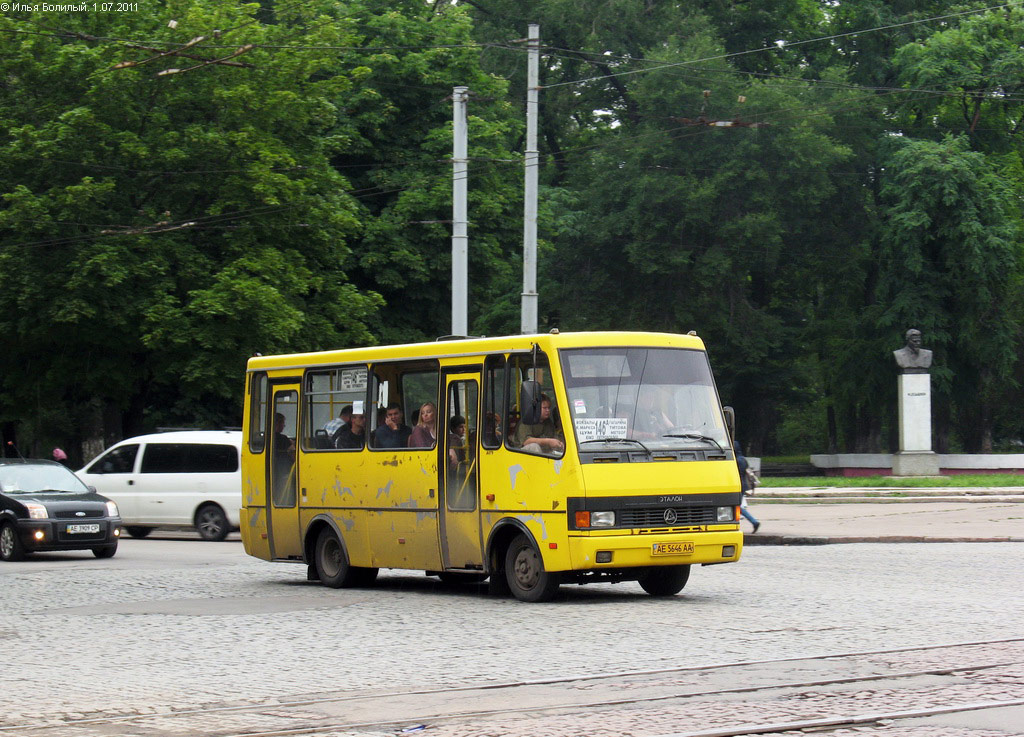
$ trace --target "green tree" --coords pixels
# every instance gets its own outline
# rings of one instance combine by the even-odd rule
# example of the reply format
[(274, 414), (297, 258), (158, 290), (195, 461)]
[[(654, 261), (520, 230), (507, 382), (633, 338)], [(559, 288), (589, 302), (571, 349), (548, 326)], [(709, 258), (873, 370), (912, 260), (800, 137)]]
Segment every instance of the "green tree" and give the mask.
[[(993, 413), (1016, 358), (1014, 314), (1010, 288), (1021, 268), (1019, 234), (1010, 215), (1010, 190), (982, 154), (970, 151), (966, 136), (935, 142), (910, 140), (898, 146), (888, 162), (881, 194), (887, 205), (887, 218), (882, 234), (884, 262), (878, 325), (894, 338), (908, 327), (920, 328), (937, 354), (933, 371), (937, 401), (953, 401), (966, 430), (961, 438), (968, 451), (992, 451)], [(940, 432), (948, 434), (948, 427), (939, 426)]]
[(357, 75), (343, 68), (331, 47), (354, 44), (352, 24), (330, 3), (293, 5), (275, 15), (253, 4), (202, 0), (166, 3), (148, 13), (12, 15), (0, 19), (5, 51), (1, 56), (0, 209), (0, 327), (9, 339), (2, 359), (4, 421), (22, 420), (31, 440), (107, 437), (108, 441), (151, 425), (205, 422), (237, 424), (243, 362), (251, 353), (333, 347), (372, 340), (367, 324), (380, 303), (376, 295), (356, 289), (345, 270), (353, 265), (349, 241), (361, 230), (364, 211), (330, 161), (359, 135), (337, 104), (356, 84)]

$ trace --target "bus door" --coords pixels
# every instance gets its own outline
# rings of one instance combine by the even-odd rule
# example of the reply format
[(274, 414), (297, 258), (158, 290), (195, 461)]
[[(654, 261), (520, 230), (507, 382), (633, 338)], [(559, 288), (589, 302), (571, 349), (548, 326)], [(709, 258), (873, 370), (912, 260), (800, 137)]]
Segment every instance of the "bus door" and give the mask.
[(480, 370), (460, 369), (444, 373), (445, 401), (438, 434), (441, 455), (439, 459), (440, 517), (440, 530), (442, 559), (445, 569), (480, 569), (483, 565), (479, 496), (479, 456), (478, 447)]
[(302, 551), (297, 500), (297, 491), (299, 487), (297, 457), (299, 388), (297, 383), (272, 385), (272, 411), (268, 419), (270, 425), (268, 436), (271, 440), (269, 449), (265, 455), (267, 466), (268, 510), (267, 515), (271, 557), (277, 559), (302, 556)]

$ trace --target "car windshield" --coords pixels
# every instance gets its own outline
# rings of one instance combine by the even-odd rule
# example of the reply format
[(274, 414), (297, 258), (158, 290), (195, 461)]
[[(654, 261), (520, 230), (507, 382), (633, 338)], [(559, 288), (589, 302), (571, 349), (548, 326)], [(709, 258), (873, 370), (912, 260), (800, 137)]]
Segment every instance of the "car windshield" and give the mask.
[(7, 493), (30, 493), (44, 491), (87, 492), (88, 488), (68, 469), (59, 465), (25, 463), (0, 465), (0, 491)]
[(706, 449), (721, 450), (729, 446), (724, 420), (706, 354), (698, 350), (653, 348), (590, 348), (562, 350), (562, 363), (573, 426), (581, 450), (606, 450), (608, 442), (622, 442), (652, 450)]

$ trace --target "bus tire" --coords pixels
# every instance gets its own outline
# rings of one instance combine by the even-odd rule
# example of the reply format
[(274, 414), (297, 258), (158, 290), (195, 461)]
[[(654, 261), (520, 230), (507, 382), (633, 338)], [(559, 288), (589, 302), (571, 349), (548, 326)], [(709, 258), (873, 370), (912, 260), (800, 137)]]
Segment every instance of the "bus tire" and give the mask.
[(686, 586), (690, 573), (690, 565), (679, 565), (675, 566), (664, 566), (652, 567), (638, 579), (639, 584), (648, 595), (660, 597), (672, 596), (678, 593)]
[(346, 553), (340, 540), (332, 529), (325, 527), (319, 534), (316, 542), (314, 559), (320, 582), (328, 587), (337, 588), (352, 586), (352, 570), (349, 565)]
[(526, 535), (520, 534), (513, 539), (506, 554), (505, 571), (510, 590), (515, 598), (527, 602), (539, 602), (548, 601), (554, 597), (558, 590), (561, 580), (560, 574), (550, 573), (544, 570), (541, 554)]

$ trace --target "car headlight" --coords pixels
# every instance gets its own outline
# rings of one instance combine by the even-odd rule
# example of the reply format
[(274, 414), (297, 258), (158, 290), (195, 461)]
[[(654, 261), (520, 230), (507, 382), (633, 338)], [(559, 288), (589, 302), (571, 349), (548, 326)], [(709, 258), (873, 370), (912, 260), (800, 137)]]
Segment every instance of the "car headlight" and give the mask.
[(717, 522), (730, 522), (736, 520), (735, 516), (734, 507), (731, 506), (717, 507)]
[(119, 516), (119, 512), (116, 503), (112, 501), (107, 501), (106, 504), (107, 516), (112, 517)]
[(28, 511), (29, 517), (31, 519), (47, 519), (49, 516), (46, 508), (44, 505), (30, 502), (25, 504)]
[(599, 511), (590, 513), (590, 527), (613, 527), (615, 524), (615, 513), (612, 511)]

